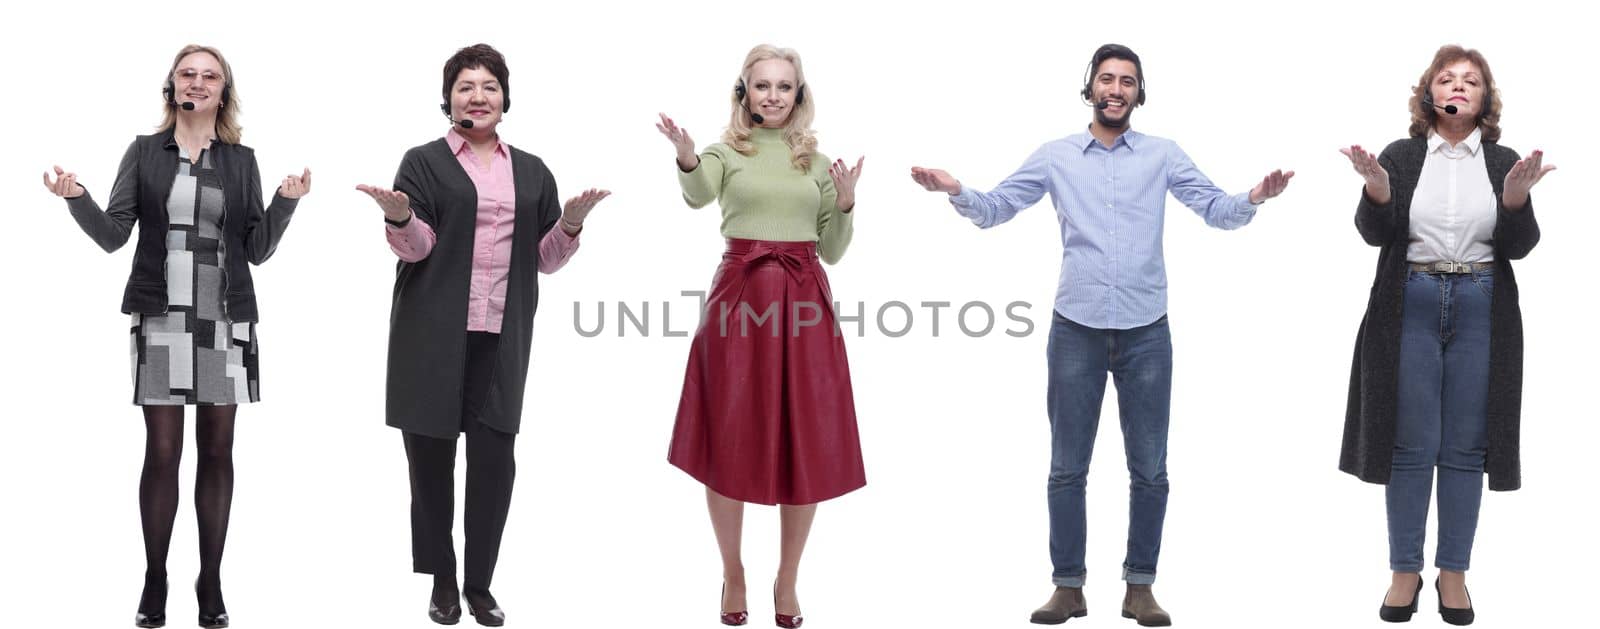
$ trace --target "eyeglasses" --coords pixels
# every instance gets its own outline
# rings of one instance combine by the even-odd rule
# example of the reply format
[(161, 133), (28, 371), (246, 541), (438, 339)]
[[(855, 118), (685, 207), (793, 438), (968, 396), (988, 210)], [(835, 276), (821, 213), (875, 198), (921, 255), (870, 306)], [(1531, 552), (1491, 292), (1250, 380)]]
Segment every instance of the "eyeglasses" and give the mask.
[(180, 82), (190, 84), (203, 83), (207, 85), (216, 85), (222, 83), (222, 75), (212, 71), (199, 71), (192, 69), (181, 69), (175, 72), (175, 82)]

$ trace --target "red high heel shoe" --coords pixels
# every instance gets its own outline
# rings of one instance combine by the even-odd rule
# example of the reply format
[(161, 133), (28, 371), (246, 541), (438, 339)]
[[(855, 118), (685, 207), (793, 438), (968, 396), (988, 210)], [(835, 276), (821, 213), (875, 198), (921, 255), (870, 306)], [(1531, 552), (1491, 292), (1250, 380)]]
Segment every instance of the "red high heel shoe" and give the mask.
[[(784, 629), (798, 629), (803, 622), (803, 618), (800, 614), (792, 615), (793, 616), (780, 613), (775, 613), (775, 622), (776, 626)], [(776, 591), (774, 594), (774, 602), (776, 607)]]
[[(720, 612), (720, 620), (723, 625), (734, 626), (742, 626), (746, 624), (748, 619), (748, 611), (737, 611), (735, 612)], [(726, 585), (724, 583), (721, 591), (725, 594)], [(719, 593), (719, 600), (721, 596)]]

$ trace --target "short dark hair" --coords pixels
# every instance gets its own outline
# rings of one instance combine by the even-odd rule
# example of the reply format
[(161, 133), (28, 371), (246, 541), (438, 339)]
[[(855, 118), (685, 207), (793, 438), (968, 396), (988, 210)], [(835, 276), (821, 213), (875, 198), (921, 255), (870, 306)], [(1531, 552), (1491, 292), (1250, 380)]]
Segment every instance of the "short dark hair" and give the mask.
[(461, 48), (444, 65), (442, 87), (442, 98), (448, 104), (453, 86), (462, 71), (469, 69), (485, 69), (494, 76), (499, 83), (503, 99), (502, 112), (508, 112), (511, 104), (509, 78), (509, 72), (503, 55), (489, 45), (481, 43)]
[(1103, 62), (1109, 59), (1121, 59), (1134, 64), (1139, 85), (1139, 96), (1136, 104), (1143, 105), (1145, 101), (1145, 80), (1142, 69), (1142, 63), (1138, 55), (1127, 46), (1113, 43), (1108, 43), (1098, 48), (1093, 55), (1090, 63), (1085, 72), (1084, 89), (1084, 98), (1088, 99), (1091, 91), (1089, 87)]

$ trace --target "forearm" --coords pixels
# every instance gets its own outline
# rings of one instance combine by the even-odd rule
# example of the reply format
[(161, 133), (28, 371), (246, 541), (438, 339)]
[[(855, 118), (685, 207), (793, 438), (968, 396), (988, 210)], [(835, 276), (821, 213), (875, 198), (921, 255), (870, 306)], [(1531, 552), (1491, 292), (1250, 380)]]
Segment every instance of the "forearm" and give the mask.
[(1541, 238), (1540, 230), (1536, 220), (1530, 200), (1524, 194), (1523, 205), (1517, 209), (1510, 209), (1503, 205), (1499, 208), (1493, 237), (1496, 248), (1502, 256), (1512, 260), (1520, 259), (1528, 255)]
[(564, 267), (579, 248), (580, 242), (576, 233), (569, 234), (565, 229), (565, 221), (556, 228), (551, 230), (540, 240), (538, 269), (541, 273), (552, 274)]
[(682, 170), (683, 162), (679, 161), (678, 179), (685, 202), (692, 208), (702, 208), (715, 200), (720, 192), (722, 181), (722, 169), (719, 162), (715, 160), (698, 159), (690, 170)]
[(1355, 216), (1355, 224), (1364, 241), (1369, 245), (1382, 246), (1394, 240), (1394, 232), (1396, 228), (1395, 209), (1389, 201), (1379, 203), (1370, 196), (1364, 188)]
[(81, 229), (98, 245), (107, 252), (113, 252), (126, 243), (130, 236), (133, 224), (132, 213), (119, 213), (115, 216), (102, 210), (86, 190), (82, 195), (66, 200), (70, 213)]
[(968, 186), (962, 186), (959, 192), (948, 195), (948, 200), (958, 214), (971, 220), (976, 226), (986, 229), (1004, 222), (1015, 214), (1015, 209), (1005, 213), (1003, 206), (994, 194), (981, 192)]
[(250, 254), (249, 261), (255, 264), (261, 264), (271, 257), (291, 220), (298, 203), (298, 199), (289, 199), (275, 193), (274, 197), (259, 221), (254, 224), (246, 236)]
[(853, 238), (853, 223), (855, 211), (845, 212), (835, 209), (821, 226), (818, 243), (818, 255), (825, 263), (832, 264), (838, 263), (847, 249)]
[(436, 242), (436, 236), (432, 228), (418, 216), (413, 214), (397, 224), (386, 221), (385, 234), (392, 252), (403, 261), (413, 263), (423, 260), (429, 255)]

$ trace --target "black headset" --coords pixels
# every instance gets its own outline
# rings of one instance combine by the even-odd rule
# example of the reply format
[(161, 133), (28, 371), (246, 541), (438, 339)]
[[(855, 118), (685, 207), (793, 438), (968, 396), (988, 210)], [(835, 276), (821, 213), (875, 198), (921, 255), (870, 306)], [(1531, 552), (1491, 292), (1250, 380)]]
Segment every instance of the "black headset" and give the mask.
[(1113, 43), (1104, 45), (1097, 49), (1085, 71), (1084, 76), (1083, 87), (1080, 93), (1085, 102), (1092, 102), (1092, 84), (1093, 74), (1100, 64), (1107, 59), (1114, 58), (1129, 60), (1134, 63), (1138, 82), (1138, 92), (1137, 105), (1144, 105), (1146, 101), (1146, 92), (1145, 81), (1142, 70), (1142, 64), (1137, 54), (1125, 46)]
[[(1438, 106), (1432, 97), (1430, 80), (1429, 84), (1422, 86), (1420, 97), (1421, 104), (1429, 110), (1434, 111), (1434, 117), (1437, 118), (1438, 112), (1447, 106)], [(1490, 108), (1492, 104), (1493, 93), (1492, 90), (1486, 87), (1476, 119), (1481, 121), (1490, 114)]]
[[(747, 92), (745, 83), (741, 77), (734, 89), (736, 96), (742, 101), (746, 98)], [(797, 94), (795, 100), (795, 106), (803, 105), (805, 98), (805, 85), (801, 84), (797, 89)]]
[[(509, 96), (509, 91), (502, 80), (501, 84), (502, 100), (502, 105), (501, 114), (508, 113), (511, 104)], [(451, 115), (450, 103), (445, 102), (440, 105), (441, 110), (452, 122), (456, 122)], [(496, 77), (497, 82), (500, 79)]]
[[(174, 107), (179, 107), (175, 97), (175, 83), (169, 74), (162, 90), (164, 98), (167, 104)], [(221, 106), (225, 107), (229, 104), (231, 89), (231, 77), (222, 84), (221, 102)]]

